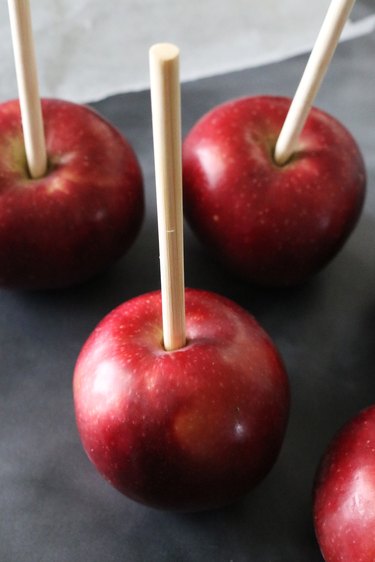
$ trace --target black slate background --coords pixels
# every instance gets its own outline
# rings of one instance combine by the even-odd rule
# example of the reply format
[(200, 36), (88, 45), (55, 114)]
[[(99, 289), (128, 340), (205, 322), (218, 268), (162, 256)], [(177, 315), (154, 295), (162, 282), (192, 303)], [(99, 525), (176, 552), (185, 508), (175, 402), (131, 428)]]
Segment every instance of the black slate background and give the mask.
[[(72, 371), (81, 346), (98, 321), (116, 305), (136, 295), (159, 287), (152, 143), (149, 96), (147, 92), (117, 96), (96, 104), (97, 109), (120, 128), (136, 149), (144, 171), (147, 211), (141, 234), (130, 252), (111, 270), (84, 286), (59, 292), (34, 293), (0, 292), (0, 562), (318, 562), (322, 560), (314, 538), (311, 514), (311, 488), (317, 462), (335, 431), (352, 415), (375, 400), (375, 34), (340, 45), (316, 104), (341, 120), (355, 136), (363, 152), (368, 172), (368, 196), (360, 224), (342, 252), (325, 271), (305, 285), (293, 290), (260, 290), (234, 279), (212, 262), (187, 227), (185, 241), (187, 285), (215, 291), (232, 298), (253, 313), (273, 338), (284, 357), (290, 377), (293, 401), (289, 428), (280, 458), (268, 478), (242, 502), (218, 511), (187, 515), (160, 512), (135, 504), (118, 493), (99, 477), (83, 453), (75, 427), (71, 387)], [(209, 108), (230, 98), (261, 93), (293, 95), (307, 58), (303, 56), (279, 64), (188, 83), (182, 89), (184, 133)], [(362, 2), (362, 9), (373, 7), (372, 1)]]

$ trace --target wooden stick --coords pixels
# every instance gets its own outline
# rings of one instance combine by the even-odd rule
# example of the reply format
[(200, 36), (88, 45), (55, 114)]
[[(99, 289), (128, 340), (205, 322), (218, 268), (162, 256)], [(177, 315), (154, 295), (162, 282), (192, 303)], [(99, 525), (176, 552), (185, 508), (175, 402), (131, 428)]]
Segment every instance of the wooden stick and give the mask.
[(39, 93), (35, 54), (29, 0), (8, 0), (8, 5), (11, 28), (14, 55), (21, 112), (26, 155), (29, 172), (32, 178), (38, 178), (46, 174), (47, 168), (47, 157), (40, 98)]
[(152, 116), (158, 221), (162, 299), (163, 331), (164, 347), (168, 351), (183, 347), (186, 343), (185, 326), (185, 298), (183, 248), (182, 176), (180, 91), (179, 72), (179, 51), (176, 46), (169, 44), (156, 44), (150, 48), (150, 69)]
[(278, 139), (276, 144), (274, 157), (277, 164), (282, 165), (286, 163), (295, 151), (298, 139), (307, 118), (310, 109), (316, 96), (334, 53), (343, 28), (356, 0), (332, 0), (301, 80), (296, 92)]

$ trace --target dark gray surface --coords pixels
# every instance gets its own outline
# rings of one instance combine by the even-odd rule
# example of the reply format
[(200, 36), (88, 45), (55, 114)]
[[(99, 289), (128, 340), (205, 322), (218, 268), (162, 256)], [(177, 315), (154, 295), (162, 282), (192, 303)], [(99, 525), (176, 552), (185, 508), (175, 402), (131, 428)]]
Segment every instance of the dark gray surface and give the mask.
[[(302, 288), (285, 291), (263, 291), (229, 278), (206, 254), (187, 229), (186, 234), (186, 276), (188, 285), (216, 291), (234, 299), (254, 314), (276, 342), (284, 358), (290, 377), (293, 400), (290, 423), (282, 453), (270, 476), (242, 502), (222, 510), (195, 515), (179, 515), (151, 510), (129, 501), (101, 480), (83, 453), (75, 427), (71, 388), (71, 379), (76, 357), (87, 336), (104, 314), (124, 300), (159, 287), (159, 282), (149, 94), (145, 93), (117, 96), (95, 106), (121, 129), (135, 147), (144, 170), (148, 212), (141, 234), (133, 248), (112, 271), (78, 289), (39, 294), (0, 292), (1, 373), (0, 382), (0, 562), (231, 562), (318, 562), (322, 560), (314, 539), (311, 515), (311, 488), (317, 461), (334, 432), (348, 417), (375, 400), (375, 70), (374, 66), (375, 34), (340, 46), (316, 104), (342, 120), (357, 139), (363, 151), (369, 175), (367, 201), (360, 224), (342, 252), (326, 270)], [(293, 94), (306, 60), (304, 56), (284, 63), (187, 84), (183, 88), (183, 122), (185, 133), (204, 111), (229, 98), (258, 93)]]

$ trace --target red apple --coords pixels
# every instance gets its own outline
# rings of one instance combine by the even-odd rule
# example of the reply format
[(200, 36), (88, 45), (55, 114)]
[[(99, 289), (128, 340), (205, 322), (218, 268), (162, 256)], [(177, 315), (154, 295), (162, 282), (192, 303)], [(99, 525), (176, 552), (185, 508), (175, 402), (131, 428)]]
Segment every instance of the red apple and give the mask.
[(375, 562), (375, 406), (371, 406), (346, 424), (333, 441), (324, 457), (317, 475), (315, 487), (314, 516), (316, 533), (325, 562)]
[(312, 109), (299, 140), (298, 148), (293, 157), (283, 166), (276, 165), (273, 156), (274, 148), (290, 104), (290, 99), (264, 96), (234, 100), (217, 107), (204, 116), (189, 133), (183, 145), (183, 162), (185, 209), (188, 221), (201, 240), (210, 247), (218, 258), (238, 275), (252, 282), (265, 285), (289, 285), (301, 282), (319, 270), (339, 251), (355, 225), (363, 204), (365, 188), (365, 168), (360, 152), (352, 136), (337, 120), (316, 108)]
[(133, 241), (139, 229), (143, 214), (143, 191), (141, 170), (133, 150), (120, 133), (94, 111), (86, 107), (59, 100), (43, 100), (42, 104), (49, 166), (46, 176), (39, 179), (30, 179), (26, 162), (18, 99), (0, 105), (0, 286), (12, 288), (50, 288), (66, 286), (86, 280), (120, 257)]
[(251, 316), (233, 302), (212, 293), (194, 290), (186, 290), (186, 317), (187, 345), (179, 350), (168, 352), (164, 350), (162, 340), (161, 296), (157, 291), (128, 301), (110, 313), (97, 327), (84, 346), (78, 359), (74, 375), (74, 399), (78, 428), (86, 453), (100, 472), (110, 483), (132, 499), (157, 508), (180, 510), (200, 510), (225, 505), (250, 490), (270, 469), (278, 454), (286, 427), (289, 405), (289, 391), (287, 377), (281, 360), (272, 342)]

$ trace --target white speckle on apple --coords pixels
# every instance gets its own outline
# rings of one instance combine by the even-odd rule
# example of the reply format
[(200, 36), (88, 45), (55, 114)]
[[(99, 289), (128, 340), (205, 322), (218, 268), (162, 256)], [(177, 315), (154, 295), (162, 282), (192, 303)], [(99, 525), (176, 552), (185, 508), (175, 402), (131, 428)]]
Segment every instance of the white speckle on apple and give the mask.
[(245, 435), (245, 430), (244, 426), (240, 423), (236, 423), (234, 428), (236, 436), (240, 438), (241, 437)]
[(95, 221), (99, 222), (107, 218), (107, 214), (106, 210), (102, 208), (103, 209), (100, 209), (96, 212), (94, 217)]
[(60, 176), (54, 176), (52, 177), (51, 177), (47, 187), (48, 193), (53, 193), (57, 191), (64, 193), (67, 193), (66, 185), (62, 177)]
[(148, 391), (153, 391), (156, 385), (156, 381), (155, 377), (149, 377), (147, 380), (146, 387)]
[(73, 161), (76, 157), (77, 156), (79, 157), (76, 152), (67, 152), (60, 155), (59, 154), (58, 163), (59, 165), (64, 166), (68, 164)]

